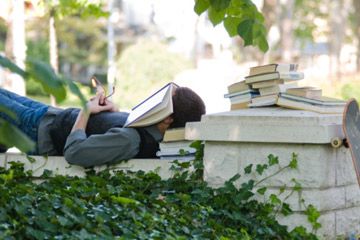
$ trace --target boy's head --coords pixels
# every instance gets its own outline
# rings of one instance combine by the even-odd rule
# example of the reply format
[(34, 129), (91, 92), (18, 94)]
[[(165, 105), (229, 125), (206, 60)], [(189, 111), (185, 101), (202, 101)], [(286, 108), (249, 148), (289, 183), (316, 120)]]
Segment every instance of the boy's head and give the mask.
[(186, 122), (196, 121), (200, 121), (203, 114), (205, 114), (205, 105), (202, 99), (193, 91), (189, 88), (185, 87), (177, 87), (174, 94), (172, 97), (173, 105), (173, 114), (170, 116), (173, 118), (173, 122), (171, 123), (170, 128), (185, 127)]

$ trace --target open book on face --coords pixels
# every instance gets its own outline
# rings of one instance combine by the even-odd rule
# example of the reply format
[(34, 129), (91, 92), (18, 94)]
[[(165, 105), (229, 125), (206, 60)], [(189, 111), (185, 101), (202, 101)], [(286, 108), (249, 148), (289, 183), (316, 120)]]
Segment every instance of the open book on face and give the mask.
[(124, 127), (140, 127), (149, 126), (157, 123), (169, 116), (173, 113), (173, 109), (172, 96), (175, 90), (179, 86), (174, 83), (169, 83), (166, 85), (136, 106), (130, 112)]

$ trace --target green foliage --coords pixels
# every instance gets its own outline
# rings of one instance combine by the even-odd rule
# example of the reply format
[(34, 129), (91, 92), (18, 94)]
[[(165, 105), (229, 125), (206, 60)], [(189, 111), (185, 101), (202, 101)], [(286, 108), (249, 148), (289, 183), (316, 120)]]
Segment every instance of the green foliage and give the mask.
[(166, 45), (159, 42), (155, 42), (150, 40), (143, 40), (126, 48), (121, 55), (121, 56), (117, 63), (118, 72), (117, 83), (117, 90), (114, 98), (116, 103), (120, 105), (122, 109), (131, 108), (141, 101), (146, 96), (150, 94), (162, 86), (174, 79), (175, 75), (186, 69), (191, 67), (191, 63), (181, 55), (169, 52)]
[[(0, 65), (21, 76), (26, 80), (31, 79), (40, 83), (45, 91), (46, 92), (53, 95), (58, 102), (63, 101), (66, 96), (66, 85), (68, 85), (72, 91), (81, 99), (83, 104), (85, 104), (85, 99), (75, 84), (71, 81), (63, 78), (55, 73), (49, 64), (39, 61), (30, 59), (26, 60), (26, 69), (25, 71), (12, 62), (7, 58), (0, 55)], [(14, 146), (21, 150), (21, 151), (28, 152), (33, 149), (35, 145), (31, 140), (18, 129), (4, 120), (1, 120), (0, 125), (0, 135), (1, 143), (8, 147), (12, 147)]]
[(344, 85), (343, 85), (341, 89), (341, 97), (344, 99), (357, 98), (355, 99), (360, 100), (360, 84), (358, 83), (348, 83)]
[[(156, 173), (132, 172), (115, 171), (112, 175), (108, 170), (97, 173), (90, 169), (85, 178), (58, 176), (51, 176), (52, 172), (47, 172), (40, 178), (45, 181), (35, 185), (31, 180), (39, 179), (31, 176), (31, 172), (25, 172), (22, 163), (10, 163), (11, 167), (6, 170), (0, 167), (0, 238), (29, 239), (152, 239), (317, 239), (315, 235), (307, 232), (305, 228), (300, 226), (289, 232), (286, 227), (279, 224), (275, 218), (277, 212), (288, 214), (293, 213), (288, 205), (281, 201), (277, 195), (273, 194), (264, 202), (258, 202), (252, 198), (256, 183), (252, 179), (237, 188), (234, 183), (240, 179), (240, 175), (236, 175), (219, 188), (215, 189), (208, 186), (205, 182), (198, 178), (195, 167), (194, 171), (190, 171), (194, 166), (188, 163), (175, 163), (173, 168), (177, 170), (173, 177), (163, 181)], [(316, 221), (319, 212), (310, 205), (307, 210), (312, 221)], [(193, 144), (202, 149), (200, 141)], [(279, 165), (272, 160), (272, 166)]]
[(245, 46), (253, 45), (258, 47), (261, 51), (266, 52), (269, 47), (266, 38), (267, 33), (264, 24), (264, 19), (261, 13), (257, 9), (254, 3), (250, 0), (195, 0), (194, 10), (199, 16), (206, 11), (211, 22), (215, 26), (223, 22), (225, 28), (230, 36), (233, 37), (237, 35), (241, 37), (244, 41)]

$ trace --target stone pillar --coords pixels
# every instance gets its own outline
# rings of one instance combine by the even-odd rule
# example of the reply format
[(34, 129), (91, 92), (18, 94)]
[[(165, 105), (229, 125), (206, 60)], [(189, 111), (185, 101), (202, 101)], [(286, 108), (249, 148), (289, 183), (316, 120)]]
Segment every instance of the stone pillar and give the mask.
[[(250, 177), (259, 180), (275, 172), (277, 169), (268, 169), (261, 178), (254, 174), (250, 176), (244, 175), (244, 168), (250, 164), (263, 164), (267, 162), (267, 155), (272, 154), (279, 157), (280, 165), (285, 166), (290, 162), (292, 153), (298, 154), (298, 170), (289, 169), (260, 184), (268, 188), (268, 193), (278, 192), (283, 185), (291, 186), (291, 179), (295, 178), (303, 187), (302, 196), (307, 204), (313, 204), (321, 213), (320, 222), (323, 226), (317, 233), (327, 239), (334, 239), (338, 236), (347, 236), (351, 233), (360, 233), (360, 189), (357, 183), (356, 176), (349, 150), (345, 147), (333, 148), (330, 143), (332, 139), (336, 137), (343, 138), (341, 114), (320, 114), (312, 112), (292, 110), (281, 108), (257, 108), (255, 109), (246, 109), (203, 116), (201, 122), (186, 124), (186, 138), (190, 140), (205, 140), (204, 159), (204, 176), (206, 181), (214, 187), (222, 185), (225, 181), (238, 173), (242, 175), (237, 184), (248, 181)], [(287, 217), (278, 217), (279, 222), (288, 225), (290, 229), (301, 224), (311, 230), (311, 226), (307, 221), (303, 206), (299, 202), (298, 194), (293, 194), (286, 202), (290, 204), (295, 213)]]

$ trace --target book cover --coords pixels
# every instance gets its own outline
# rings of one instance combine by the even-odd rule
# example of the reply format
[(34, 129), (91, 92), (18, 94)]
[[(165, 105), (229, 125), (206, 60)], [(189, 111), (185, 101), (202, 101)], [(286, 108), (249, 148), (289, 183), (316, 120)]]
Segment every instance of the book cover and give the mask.
[(283, 98), (291, 100), (313, 104), (331, 106), (344, 106), (346, 103), (346, 101), (341, 100), (333, 98), (323, 96), (318, 98), (309, 98), (292, 95), (286, 93), (282, 93), (279, 95)]
[(257, 92), (251, 92), (253, 93), (249, 93), (236, 96), (230, 97), (229, 99), (231, 103), (231, 104), (242, 103), (249, 102), (255, 97), (259, 96), (259, 93)]
[(297, 88), (287, 89), (285, 92), (291, 95), (303, 97), (310, 98), (321, 98), (322, 94), (322, 89), (314, 87), (301, 87)]
[(252, 99), (248, 106), (251, 107), (258, 107), (271, 106), (276, 104), (278, 99), (278, 94), (272, 94), (274, 95), (260, 96)]
[(229, 94), (233, 93), (242, 92), (248, 90), (252, 89), (251, 88), (248, 84), (245, 83), (245, 80), (241, 80), (243, 81), (237, 82), (232, 84), (227, 87), (228, 88), (228, 92)]
[(281, 63), (277, 64), (270, 64), (252, 67), (250, 69), (249, 76), (254, 75), (272, 72), (282, 72), (297, 71), (298, 67), (298, 64), (292, 63)]
[(231, 111), (236, 110), (250, 108), (248, 107), (249, 101), (245, 101), (247, 102), (233, 103), (231, 104), (230, 109)]
[(185, 140), (185, 128), (173, 128), (165, 131), (163, 139), (163, 142), (180, 141)]
[(249, 95), (249, 94), (251, 95), (258, 94), (258, 90), (248, 89), (250, 90), (239, 91), (241, 92), (230, 93), (224, 94), (224, 98), (230, 98), (240, 96)]
[(278, 79), (276, 80), (270, 80), (258, 82), (251, 84), (252, 88), (255, 89), (263, 88), (268, 87), (274, 86), (280, 84), (287, 84), (294, 83), (294, 80), (286, 80), (282, 79)]
[(270, 72), (272, 73), (267, 73), (250, 76), (246, 76), (245, 78), (245, 82), (249, 84), (264, 81), (275, 80), (279, 79), (294, 80), (299, 80), (304, 78), (304, 73), (302, 72)]
[(293, 82), (295, 83), (287, 84), (281, 84), (268, 87), (263, 88), (259, 88), (260, 95), (263, 96), (276, 94), (285, 92), (289, 89), (293, 89), (297, 87), (297, 82)]
[(292, 99), (285, 98), (280, 96), (278, 99), (277, 104), (278, 105), (282, 107), (291, 108), (291, 109), (304, 110), (327, 114), (334, 114), (339, 113), (337, 114), (342, 114), (344, 110), (345, 105), (335, 105), (331, 106), (318, 104), (314, 104), (307, 102), (300, 101)]
[(148, 126), (159, 122), (167, 117), (173, 113), (172, 97), (174, 89), (178, 87), (176, 84), (171, 82), (167, 84), (159, 90), (134, 107), (130, 112), (128, 117), (123, 127), (137, 127)]

